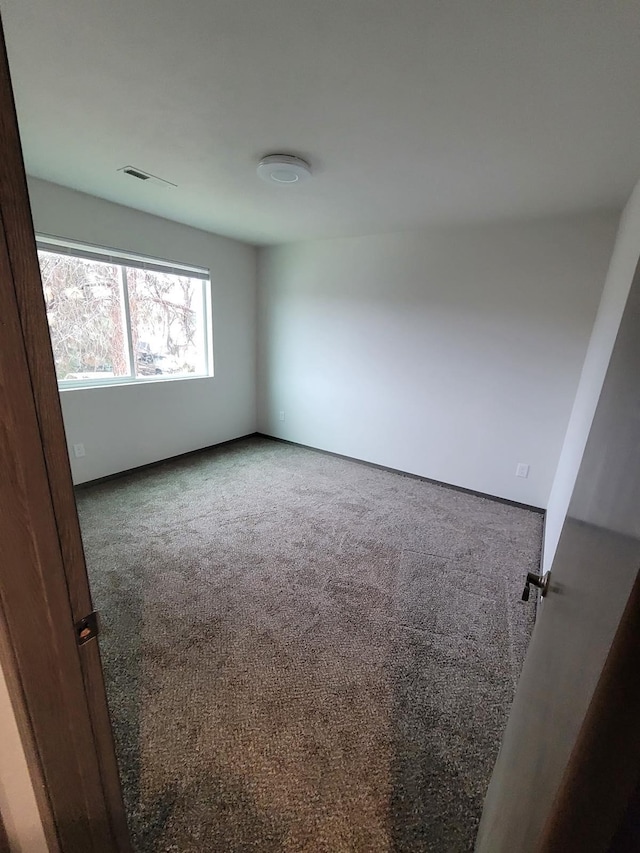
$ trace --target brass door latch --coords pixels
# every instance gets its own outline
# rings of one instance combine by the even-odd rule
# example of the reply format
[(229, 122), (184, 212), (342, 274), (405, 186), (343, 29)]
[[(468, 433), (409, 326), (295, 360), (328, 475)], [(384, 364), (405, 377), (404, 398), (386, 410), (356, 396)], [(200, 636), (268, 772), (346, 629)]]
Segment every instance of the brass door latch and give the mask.
[(98, 636), (99, 632), (98, 615), (98, 611), (93, 611), (93, 612), (79, 620), (75, 625), (77, 639), (79, 646)]

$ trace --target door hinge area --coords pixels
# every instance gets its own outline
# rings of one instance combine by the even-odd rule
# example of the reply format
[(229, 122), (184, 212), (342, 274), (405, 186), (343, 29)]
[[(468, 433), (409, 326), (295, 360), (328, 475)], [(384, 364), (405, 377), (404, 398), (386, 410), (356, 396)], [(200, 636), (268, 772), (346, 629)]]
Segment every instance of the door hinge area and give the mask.
[(82, 645), (98, 636), (99, 632), (98, 611), (92, 612), (75, 623), (76, 634), (79, 645)]

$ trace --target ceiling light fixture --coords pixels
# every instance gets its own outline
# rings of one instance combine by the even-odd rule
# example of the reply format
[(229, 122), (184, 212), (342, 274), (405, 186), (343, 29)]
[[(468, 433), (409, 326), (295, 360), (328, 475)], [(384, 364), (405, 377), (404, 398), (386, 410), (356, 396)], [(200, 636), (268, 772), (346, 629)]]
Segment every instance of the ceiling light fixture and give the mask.
[(310, 165), (305, 161), (293, 155), (281, 154), (271, 154), (262, 158), (257, 168), (258, 175), (267, 182), (285, 185), (298, 183), (311, 177), (312, 173)]

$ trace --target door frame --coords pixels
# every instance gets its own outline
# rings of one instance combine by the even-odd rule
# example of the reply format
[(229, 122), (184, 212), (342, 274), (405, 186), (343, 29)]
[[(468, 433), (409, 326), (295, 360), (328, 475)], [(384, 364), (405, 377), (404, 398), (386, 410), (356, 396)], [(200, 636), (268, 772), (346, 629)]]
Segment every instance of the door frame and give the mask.
[(4, 37), (0, 23), (0, 334), (0, 461), (4, 469), (0, 484), (0, 543), (4, 557), (0, 562), (0, 666), (4, 670), (47, 841), (52, 851), (131, 851), (97, 640), (79, 643), (75, 624), (93, 610), (89, 588), (50, 339)]

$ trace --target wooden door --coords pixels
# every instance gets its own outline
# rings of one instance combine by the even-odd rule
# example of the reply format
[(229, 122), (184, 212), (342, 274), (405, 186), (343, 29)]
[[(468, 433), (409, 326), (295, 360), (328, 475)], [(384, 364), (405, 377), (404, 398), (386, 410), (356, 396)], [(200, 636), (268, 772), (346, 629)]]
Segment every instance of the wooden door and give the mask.
[(2, 816), (0, 814), (0, 853), (10, 853), (9, 848), (9, 843), (4, 824), (2, 820)]
[(129, 850), (128, 840), (97, 640), (79, 646), (76, 623), (92, 610), (43, 297), (28, 196), (3, 35), (0, 28), (0, 549), (0, 663), (6, 674), (49, 846), (67, 852)]
[(640, 565), (640, 272), (636, 271), (552, 568), (550, 590), (542, 603), (486, 801), (476, 847), (477, 853), (595, 853), (608, 850), (640, 778), (640, 676), (640, 583), (638, 576)]

